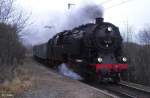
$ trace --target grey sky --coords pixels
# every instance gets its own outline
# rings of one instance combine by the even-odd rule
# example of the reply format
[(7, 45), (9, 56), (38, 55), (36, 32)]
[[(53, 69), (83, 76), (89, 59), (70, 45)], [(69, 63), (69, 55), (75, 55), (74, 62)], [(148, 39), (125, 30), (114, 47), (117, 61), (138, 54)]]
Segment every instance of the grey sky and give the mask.
[[(25, 32), (25, 40), (29, 43), (35, 44), (44, 42), (46, 41), (56, 33), (54, 32), (60, 31), (56, 28), (60, 28), (61, 25), (60, 24), (64, 22), (65, 19), (64, 18), (68, 13), (67, 4), (69, 3), (73, 3), (77, 5), (72, 6), (72, 9), (76, 7), (78, 7), (78, 5), (89, 2), (94, 2), (97, 4), (102, 4), (105, 10), (104, 11), (104, 15), (105, 21), (111, 22), (120, 27), (121, 30), (125, 28), (126, 27), (125, 25), (128, 21), (128, 24), (133, 26), (135, 29), (139, 29), (143, 27), (146, 24), (150, 24), (150, 15), (149, 11), (150, 7), (150, 0), (130, 0), (126, 3), (119, 5), (117, 5), (126, 0), (54, 0), (18, 0), (18, 7), (23, 8), (23, 10), (30, 14), (31, 14), (30, 21), (32, 21), (33, 24), (32, 25), (27, 27), (27, 31), (29, 32)], [(53, 29), (45, 28), (44, 27), (49, 25), (53, 26)], [(111, 6), (116, 6), (114, 7)]]

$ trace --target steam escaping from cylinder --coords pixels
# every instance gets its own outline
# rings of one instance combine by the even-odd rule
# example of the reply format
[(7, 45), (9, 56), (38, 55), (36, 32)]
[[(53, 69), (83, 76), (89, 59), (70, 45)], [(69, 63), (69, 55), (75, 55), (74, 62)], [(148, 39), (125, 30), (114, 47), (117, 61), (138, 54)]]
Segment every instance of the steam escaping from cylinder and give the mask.
[(60, 65), (59, 65), (58, 69), (60, 74), (61, 74), (75, 80), (83, 80), (83, 78), (81, 76), (70, 69), (67, 64), (63, 63)]

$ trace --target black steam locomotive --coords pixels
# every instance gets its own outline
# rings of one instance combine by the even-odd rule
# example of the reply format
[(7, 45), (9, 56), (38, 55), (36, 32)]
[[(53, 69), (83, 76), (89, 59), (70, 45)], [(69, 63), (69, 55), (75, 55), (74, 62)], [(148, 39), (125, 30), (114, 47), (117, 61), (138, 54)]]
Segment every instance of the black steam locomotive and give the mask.
[(33, 53), (34, 57), (39, 58), (43, 60), (50, 65), (56, 66), (61, 64), (62, 63), (69, 63), (69, 64), (74, 66), (73, 68), (75, 72), (79, 73), (84, 79), (92, 80), (95, 79), (100, 81), (107, 80), (111, 80), (117, 83), (120, 79), (120, 74), (124, 72), (128, 69), (127, 60), (127, 58), (123, 56), (122, 49), (122, 38), (119, 31), (118, 27), (112, 24), (107, 22), (103, 22), (103, 18), (96, 18), (96, 22), (83, 25), (80, 26), (71, 30), (67, 30), (59, 33), (57, 34), (45, 44), (38, 45), (33, 47)]

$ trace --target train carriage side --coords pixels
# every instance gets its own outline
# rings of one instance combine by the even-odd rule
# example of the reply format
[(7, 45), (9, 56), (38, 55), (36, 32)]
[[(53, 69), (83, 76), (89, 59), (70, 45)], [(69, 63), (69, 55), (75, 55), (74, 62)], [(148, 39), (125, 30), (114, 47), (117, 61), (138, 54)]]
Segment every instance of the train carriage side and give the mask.
[(40, 62), (42, 62), (46, 63), (48, 57), (47, 50), (47, 43), (43, 43), (45, 44), (35, 45), (33, 48), (33, 54), (34, 58)]

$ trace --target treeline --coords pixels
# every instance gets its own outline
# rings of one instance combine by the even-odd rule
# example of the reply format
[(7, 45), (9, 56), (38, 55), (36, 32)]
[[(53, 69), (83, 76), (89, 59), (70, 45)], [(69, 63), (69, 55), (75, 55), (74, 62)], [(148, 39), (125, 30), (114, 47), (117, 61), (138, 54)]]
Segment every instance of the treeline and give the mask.
[(8, 64), (13, 65), (15, 63), (21, 63), (23, 58), (24, 58), (25, 54), (24, 56), (25, 52), (25, 49), (21, 43), (18, 35), (17, 28), (14, 26), (8, 25), (10, 24), (0, 23), (0, 64)]
[[(123, 47), (125, 55), (128, 57), (129, 69), (127, 74), (126, 75), (126, 80), (129, 81), (141, 84), (150, 86), (150, 27), (147, 27), (143, 29), (144, 30), (139, 31), (138, 36), (138, 40), (141, 44), (134, 43), (129, 41), (126, 41), (124, 44), (124, 49)], [(131, 38), (131, 35), (127, 35), (130, 36)]]
[(14, 77), (14, 71), (17, 67), (19, 65), (23, 63), (23, 60), (25, 56), (25, 50), (26, 50), (21, 43), (21, 39), (19, 38), (19, 34), (21, 30), (22, 30), (25, 25), (25, 23), (26, 19), (22, 16), (22, 13), (19, 13), (19, 14), (15, 11), (13, 6), (14, 0), (0, 0), (0, 84), (5, 82), (6, 80), (11, 81)]

